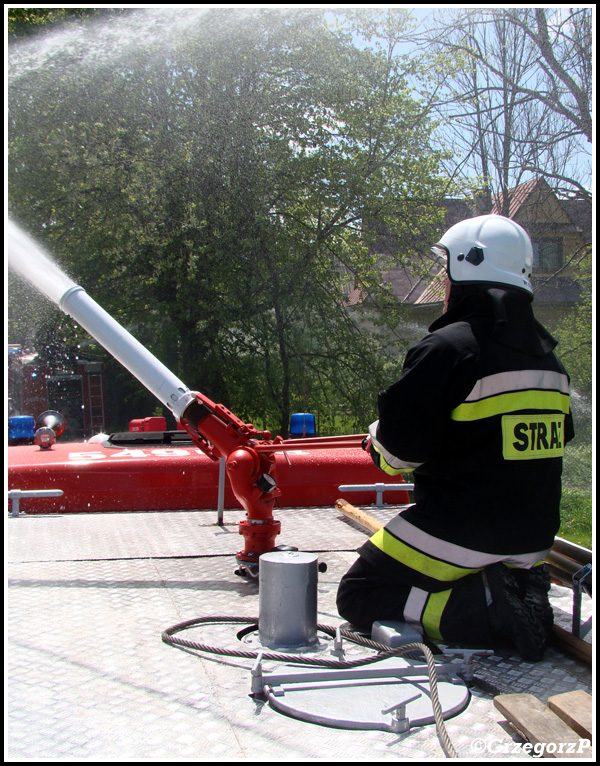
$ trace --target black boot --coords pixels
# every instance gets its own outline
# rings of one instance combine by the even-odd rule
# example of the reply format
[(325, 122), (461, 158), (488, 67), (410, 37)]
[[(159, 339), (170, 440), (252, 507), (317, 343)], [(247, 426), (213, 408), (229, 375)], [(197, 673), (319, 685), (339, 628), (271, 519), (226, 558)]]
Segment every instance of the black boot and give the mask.
[(485, 569), (492, 600), (489, 610), (492, 629), (499, 636), (509, 640), (523, 658), (530, 661), (538, 661), (543, 658), (544, 652), (552, 633), (553, 613), (548, 597), (551, 582), (545, 565), (535, 567), (530, 570), (512, 570), (502, 564), (495, 564)]

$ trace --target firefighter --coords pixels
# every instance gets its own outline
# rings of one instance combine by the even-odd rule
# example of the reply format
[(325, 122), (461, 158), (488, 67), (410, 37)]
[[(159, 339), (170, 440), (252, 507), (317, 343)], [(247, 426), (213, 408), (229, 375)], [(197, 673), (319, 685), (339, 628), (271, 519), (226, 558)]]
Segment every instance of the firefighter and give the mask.
[(417, 628), (424, 638), (438, 642), (518, 651), (527, 660), (541, 660), (552, 629), (553, 616), (548, 597), (550, 582), (543, 558), (553, 545), (558, 528), (564, 446), (574, 435), (569, 403), (569, 378), (553, 350), (557, 343), (534, 317), (531, 279), (533, 251), (529, 236), (515, 221), (498, 215), (485, 215), (462, 221), (449, 229), (431, 251), (444, 259), (446, 294), (444, 313), (430, 326), (428, 335), (408, 351), (400, 379), (378, 396), (378, 420), (371, 425), (365, 446), (380, 469), (391, 475), (413, 472), (414, 504), (397, 515), (358, 550), (359, 558), (341, 580), (337, 597), (338, 613), (359, 630), (369, 631), (375, 620), (400, 620)]

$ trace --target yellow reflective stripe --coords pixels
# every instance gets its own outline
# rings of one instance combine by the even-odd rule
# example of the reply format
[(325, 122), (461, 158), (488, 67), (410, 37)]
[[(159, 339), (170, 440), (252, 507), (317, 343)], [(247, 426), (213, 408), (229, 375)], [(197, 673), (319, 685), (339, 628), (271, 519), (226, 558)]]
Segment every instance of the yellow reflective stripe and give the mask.
[(555, 391), (548, 391), (532, 390), (507, 393), (472, 402), (464, 402), (451, 412), (451, 418), (456, 421), (472, 421), (522, 410), (535, 410), (542, 411), (553, 410), (568, 414), (569, 410), (569, 396)]
[(470, 571), (478, 571), (485, 567), (498, 562), (510, 562), (521, 568), (528, 568), (547, 555), (549, 548), (541, 551), (517, 554), (503, 553), (492, 554), (464, 547), (439, 538), (417, 527), (404, 519), (403, 514), (399, 513), (385, 525), (385, 530), (394, 538), (405, 543), (411, 550), (424, 551), (431, 557), (451, 565), (465, 567)]
[(459, 567), (429, 556), (405, 544), (386, 531), (383, 527), (369, 539), (379, 550), (403, 564), (419, 572), (442, 582), (452, 582), (474, 572), (480, 571), (480, 568), (471, 568)]
[(443, 611), (446, 606), (452, 591), (450, 590), (430, 594), (422, 617), (422, 625), (427, 635), (431, 638), (439, 641), (444, 639), (440, 631), (440, 624)]
[(381, 450), (380, 450), (372, 444), (373, 448), (379, 456), (379, 469), (387, 474), (392, 476), (396, 476), (400, 474), (405, 471), (412, 470), (414, 469), (400, 468), (395, 468), (390, 465), (385, 459), (382, 454)]

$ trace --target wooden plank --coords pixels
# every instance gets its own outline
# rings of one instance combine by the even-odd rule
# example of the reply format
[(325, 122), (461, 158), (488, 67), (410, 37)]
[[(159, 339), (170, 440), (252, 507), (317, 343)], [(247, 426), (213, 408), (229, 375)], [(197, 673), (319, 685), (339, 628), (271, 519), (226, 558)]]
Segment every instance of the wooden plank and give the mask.
[(592, 551), (576, 544), (558, 537), (554, 540), (553, 550), (557, 553), (568, 557), (579, 563), (581, 567), (592, 562)]
[(580, 570), (584, 565), (560, 553), (553, 547), (549, 553), (544, 558), (545, 563), (549, 564), (565, 574), (572, 580), (572, 576)]
[(533, 745), (542, 757), (570, 758), (591, 758), (591, 750), (588, 740), (583, 739), (560, 718), (539, 700), (531, 694), (508, 694), (495, 696), (494, 705), (519, 732), (525, 739)]
[(383, 524), (363, 511), (355, 507), (343, 499), (338, 499), (335, 503), (335, 507), (339, 509), (340, 511), (372, 533), (376, 532), (384, 526)]
[(553, 625), (553, 641), (558, 647), (567, 653), (585, 662), (590, 665), (592, 664), (592, 645), (589, 643), (575, 636), (571, 633), (558, 625)]
[(592, 741), (593, 721), (593, 699), (588, 693), (583, 690), (576, 690), (552, 696), (547, 701), (547, 707), (557, 715), (577, 733), (582, 737)]

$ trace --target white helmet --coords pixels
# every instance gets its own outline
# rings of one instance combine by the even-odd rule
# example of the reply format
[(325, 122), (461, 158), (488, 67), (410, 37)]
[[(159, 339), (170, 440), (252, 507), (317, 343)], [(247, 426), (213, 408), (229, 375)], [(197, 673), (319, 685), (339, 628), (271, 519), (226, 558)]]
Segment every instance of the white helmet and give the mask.
[(513, 220), (502, 216), (490, 214), (464, 220), (452, 226), (432, 249), (435, 253), (446, 257), (448, 273), (452, 282), (459, 283), (497, 283), (519, 288), (532, 293), (531, 277), (533, 258), (533, 250), (531, 240), (523, 228)]

